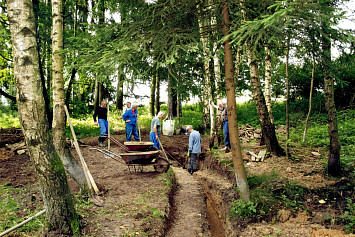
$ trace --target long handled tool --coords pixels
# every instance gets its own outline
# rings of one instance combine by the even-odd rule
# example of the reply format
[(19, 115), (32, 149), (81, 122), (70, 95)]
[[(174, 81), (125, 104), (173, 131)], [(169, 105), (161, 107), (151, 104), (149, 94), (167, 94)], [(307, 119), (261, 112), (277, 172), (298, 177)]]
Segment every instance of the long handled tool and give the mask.
[(164, 154), (167, 160), (169, 161), (168, 157), (162, 144), (158, 136), (158, 140)]
[(65, 110), (70, 127), (74, 140), (74, 145), (76, 150), (78, 154), (82, 165), (86, 180), (88, 184), (90, 190), (92, 194), (93, 199), (97, 201), (100, 207), (101, 206), (103, 205), (101, 200), (99, 200), (99, 198), (94, 196), (94, 194), (92, 191), (93, 188), (97, 196), (99, 193), (99, 191), (95, 182), (89, 170), (80, 150), (80, 149), (75, 133), (69, 114), (67, 107), (64, 105)]

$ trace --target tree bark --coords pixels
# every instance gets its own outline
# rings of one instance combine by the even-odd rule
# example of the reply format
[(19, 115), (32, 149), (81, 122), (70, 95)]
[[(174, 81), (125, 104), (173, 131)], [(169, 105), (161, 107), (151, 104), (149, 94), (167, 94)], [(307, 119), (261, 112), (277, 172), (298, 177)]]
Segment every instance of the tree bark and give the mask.
[[(209, 66), (211, 53), (209, 46), (209, 35), (206, 30), (206, 28), (210, 27), (206, 24), (206, 20), (201, 15), (203, 14), (198, 14), (198, 21), (199, 25), (200, 37), (202, 45), (203, 53), (203, 93), (202, 97), (203, 109), (203, 122), (202, 120), (203, 127), (203, 131), (207, 131), (209, 124), (211, 128), (210, 133), (210, 146), (211, 148), (213, 143), (214, 138), (213, 132), (215, 132), (214, 109), (211, 104), (212, 100), (212, 95), (210, 75), (210, 64)], [(201, 9), (198, 10), (201, 12)], [(213, 129), (214, 126), (214, 131)]]
[(49, 231), (55, 231), (59, 234), (79, 234), (79, 226), (78, 219), (68, 185), (63, 165), (54, 147), (48, 128), (48, 121), (46, 115), (43, 95), (41, 78), (40, 77), (34, 17), (31, 0), (7, 0), (7, 6), (13, 47), (15, 80), (17, 88), (17, 98), (19, 114), (19, 118), (29, 153), (37, 174), (44, 200), (46, 211), (46, 223), (45, 228)]
[(254, 52), (250, 49), (248, 49), (249, 64), (250, 72), (250, 78), (252, 90), (253, 98), (255, 102), (260, 123), (266, 146), (268, 151), (274, 155), (281, 156), (285, 154), (283, 149), (280, 146), (277, 139), (274, 125), (271, 123), (264, 96), (261, 88), (261, 84), (259, 78), (259, 72)]
[(120, 71), (118, 74), (117, 88), (116, 93), (117, 91), (116, 100), (116, 109), (121, 110), (123, 110), (123, 85), (124, 77), (122, 73)]
[(289, 158), (289, 130), (290, 126), (289, 113), (289, 103), (290, 91), (289, 72), (289, 57), (290, 43), (290, 39), (288, 36), (286, 48), (287, 46), (286, 53), (286, 157)]
[(310, 117), (312, 106), (312, 100), (313, 88), (314, 82), (315, 64), (315, 59), (313, 55), (312, 66), (311, 83), (310, 89), (309, 104), (309, 108), (307, 116), (305, 123), (305, 127), (303, 135), (303, 143), (305, 143), (306, 139), (307, 130), (308, 128), (308, 124)]
[(272, 112), (271, 97), (271, 86), (272, 76), (271, 72), (272, 68), (271, 53), (270, 49), (268, 45), (266, 45), (265, 48), (265, 98), (266, 104), (269, 114), (271, 123), (274, 124), (274, 120)]
[[(334, 176), (339, 176), (342, 172), (340, 162), (340, 150), (341, 148), (339, 136), (337, 118), (337, 113), (334, 100), (334, 85), (333, 78), (331, 74), (331, 43), (329, 38), (323, 35), (322, 40), (322, 55), (321, 55), (323, 71), (324, 83), (324, 89), (325, 105), (327, 110), (328, 128), (329, 135), (330, 139), (329, 153), (328, 164), (328, 174)], [(329, 28), (324, 22), (322, 26), (324, 32), (328, 32)]]
[(168, 68), (168, 110), (167, 117), (170, 121), (173, 117), (173, 96), (172, 83), (172, 79), (170, 74), (170, 70)]
[(160, 79), (158, 75), (158, 71), (156, 74), (156, 93), (155, 102), (156, 114), (158, 114), (160, 110)]
[(100, 91), (99, 93), (99, 88), (98, 75), (96, 75), (95, 80), (94, 92), (95, 96), (94, 105), (94, 110), (96, 110), (100, 104), (99, 95)]
[[(76, 69), (74, 66), (72, 69), (71, 76), (69, 80), (68, 88), (67, 88), (65, 100), (65, 106), (66, 104), (68, 109), (69, 107), (70, 97), (72, 90), (72, 85), (73, 85), (76, 73)], [(53, 71), (56, 69), (53, 69), (54, 65), (53, 61), (52, 64), (52, 69)], [(53, 74), (52, 79), (53, 77), (53, 81), (55, 80)], [(53, 91), (55, 90), (53, 85)], [(54, 85), (55, 82), (54, 82), (53, 82)], [(54, 51), (53, 54), (54, 56)], [(54, 98), (53, 99), (54, 101)]]
[[(78, 162), (69, 151), (66, 141), (65, 132), (66, 119), (64, 107), (65, 102), (64, 97), (63, 61), (63, 57), (61, 53), (63, 49), (63, 20), (62, 13), (63, 5), (62, 0), (52, 0), (52, 64), (53, 96), (53, 122), (52, 126), (53, 130), (53, 143), (63, 163), (65, 169), (69, 176), (74, 179), (81, 189), (84, 194), (88, 195), (90, 191), (89, 190), (84, 173)], [(73, 67), (71, 78), (72, 82), (74, 79), (76, 70)], [(67, 99), (69, 100), (70, 93), (67, 92)], [(71, 91), (70, 88), (67, 89)]]
[[(248, 184), (247, 177), (244, 165), (242, 156), (242, 152), (240, 144), (238, 128), (237, 111), (235, 96), (235, 90), (234, 73), (233, 62), (232, 49), (230, 43), (230, 36), (224, 42), (224, 55), (225, 75), (225, 79), (227, 99), (227, 104), (229, 127), (230, 140), (231, 142), (232, 156), (236, 178), (238, 188), (239, 188), (241, 198), (244, 202), (248, 202), (250, 198), (250, 192)], [(229, 35), (230, 23), (229, 17), (228, 2), (226, 1), (222, 7), (222, 23), (223, 27), (222, 30), (225, 37)]]
[(154, 75), (152, 76), (151, 87), (150, 104), (150, 110), (151, 116), (155, 116), (155, 94), (156, 80), (156, 76)]

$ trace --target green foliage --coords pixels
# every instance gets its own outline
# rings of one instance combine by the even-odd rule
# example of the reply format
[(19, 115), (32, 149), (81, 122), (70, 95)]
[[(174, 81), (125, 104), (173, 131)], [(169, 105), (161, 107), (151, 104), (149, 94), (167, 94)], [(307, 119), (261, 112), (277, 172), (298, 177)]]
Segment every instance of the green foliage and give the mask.
[(345, 212), (342, 217), (342, 219), (345, 225), (344, 225), (346, 232), (351, 233), (355, 233), (355, 203), (353, 203), (353, 200), (349, 198), (347, 198), (347, 207)]
[(18, 112), (14, 110), (12, 110), (8, 107), (6, 107), (0, 106), (0, 128), (10, 128), (14, 127), (16, 128), (20, 128), (20, 122), (18, 116)]
[(278, 174), (274, 170), (270, 173), (264, 173), (260, 175), (255, 175), (248, 177), (248, 181), (251, 192), (250, 202), (245, 203), (241, 200), (233, 200), (230, 211), (230, 215), (238, 217), (242, 219), (255, 218), (272, 215), (278, 210), (282, 208), (292, 209), (298, 209), (303, 208), (302, 201), (306, 191), (304, 188), (290, 181), (286, 181), (280, 178)]
[(233, 215), (240, 217), (241, 219), (245, 219), (253, 217), (257, 214), (257, 204), (256, 204), (253, 202), (249, 201), (246, 203), (243, 201), (239, 199), (240, 200), (233, 200), (232, 205), (231, 203), (230, 215), (235, 216)]

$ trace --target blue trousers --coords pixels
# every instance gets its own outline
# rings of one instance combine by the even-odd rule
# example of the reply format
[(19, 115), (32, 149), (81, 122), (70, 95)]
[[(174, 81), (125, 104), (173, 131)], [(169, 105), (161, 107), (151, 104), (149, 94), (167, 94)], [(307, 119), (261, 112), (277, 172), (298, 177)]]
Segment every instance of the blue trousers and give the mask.
[(139, 136), (137, 126), (136, 124), (127, 124), (126, 122), (126, 141), (131, 141), (132, 134), (133, 135), (135, 140), (138, 141), (139, 141)]
[(223, 124), (223, 133), (225, 141), (225, 146), (229, 148), (231, 147), (230, 145), (229, 130), (228, 121), (224, 121)]
[(108, 133), (108, 121), (104, 119), (98, 119), (98, 123), (100, 127), (100, 137), (104, 136), (106, 137)]
[[(160, 144), (158, 140), (157, 141), (156, 136), (154, 132), (151, 132), (150, 135), (150, 141), (154, 143), (153, 146), (153, 147), (157, 147), (160, 151)], [(160, 134), (158, 134), (158, 137), (160, 137)]]

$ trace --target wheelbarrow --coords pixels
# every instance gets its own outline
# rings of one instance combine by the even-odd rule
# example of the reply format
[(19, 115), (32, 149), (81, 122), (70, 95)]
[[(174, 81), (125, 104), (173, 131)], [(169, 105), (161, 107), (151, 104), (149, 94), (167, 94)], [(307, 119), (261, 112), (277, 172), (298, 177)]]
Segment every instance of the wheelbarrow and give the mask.
[(137, 152), (122, 153), (116, 154), (114, 152), (104, 149), (90, 148), (90, 150), (95, 150), (104, 154), (106, 157), (111, 158), (121, 163), (126, 164), (130, 172), (132, 167), (136, 173), (138, 169), (142, 173), (144, 166), (153, 166), (158, 173), (162, 173), (167, 171), (170, 167), (170, 163), (167, 159), (160, 156), (160, 151), (158, 150), (153, 151)]
[(145, 142), (132, 141), (128, 142), (124, 142), (124, 144), (128, 149), (130, 151), (155, 151), (158, 149), (155, 147), (153, 147), (154, 143), (150, 142)]

